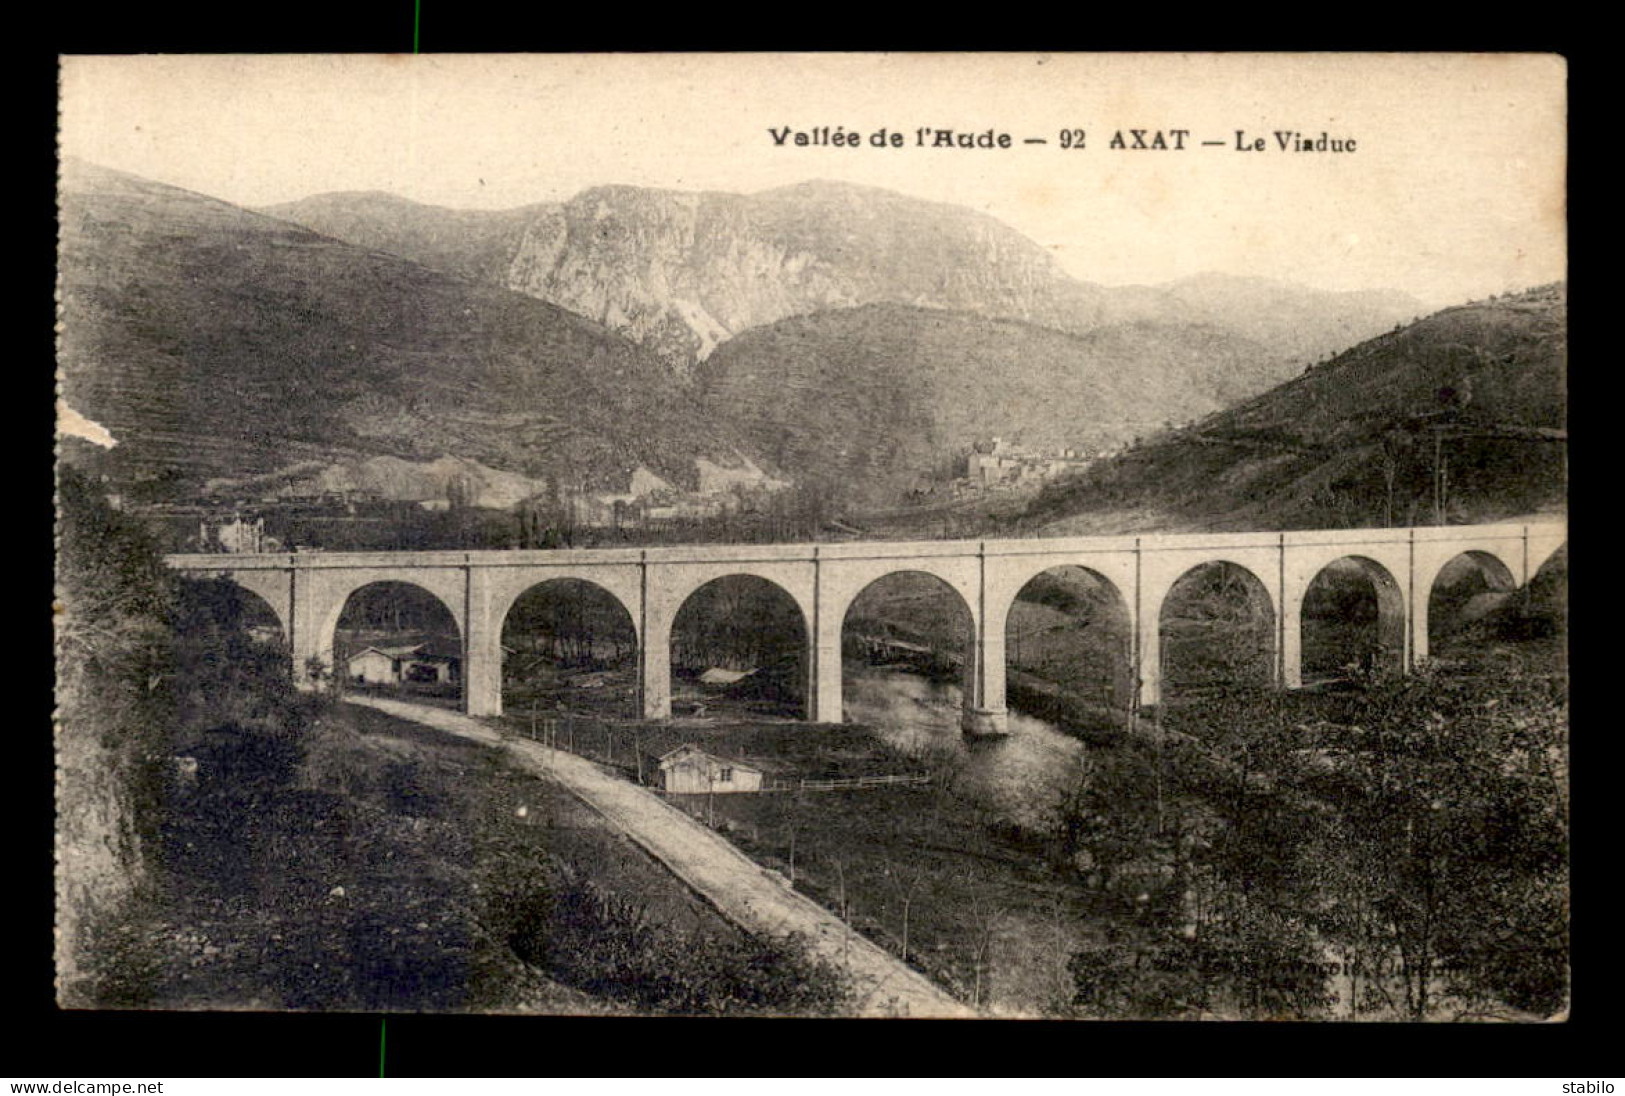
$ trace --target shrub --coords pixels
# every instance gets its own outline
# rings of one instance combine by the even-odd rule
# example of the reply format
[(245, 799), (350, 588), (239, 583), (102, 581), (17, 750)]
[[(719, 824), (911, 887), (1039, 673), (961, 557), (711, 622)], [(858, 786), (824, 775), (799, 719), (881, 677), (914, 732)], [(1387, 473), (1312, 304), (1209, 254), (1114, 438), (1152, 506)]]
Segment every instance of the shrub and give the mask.
[(522, 894), (507, 894), (509, 943), (520, 957), (564, 984), (606, 999), (622, 1001), (646, 1011), (681, 1014), (833, 1014), (849, 995), (842, 974), (813, 956), (799, 939), (769, 940), (748, 936), (722, 937), (683, 932), (652, 922), (644, 905), (602, 888), (567, 865), (552, 860), (545, 884)]

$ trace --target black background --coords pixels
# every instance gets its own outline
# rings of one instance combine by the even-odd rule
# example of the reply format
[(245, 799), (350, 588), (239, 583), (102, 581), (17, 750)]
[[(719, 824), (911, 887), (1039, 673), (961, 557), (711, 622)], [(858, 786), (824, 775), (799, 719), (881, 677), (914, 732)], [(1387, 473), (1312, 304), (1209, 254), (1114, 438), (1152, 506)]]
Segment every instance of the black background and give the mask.
[[(52, 922), (49, 578), (51, 505), (52, 299), (46, 271), (54, 268), (55, 65), (58, 53), (237, 52), (411, 52), (413, 3), (331, 1), (216, 6), (57, 4), (31, 46), (6, 51), (26, 95), (8, 99), (14, 138), (7, 176), (28, 183), (27, 200), (8, 203), (28, 245), (11, 251), (11, 310), (13, 405), (4, 434), (11, 451), (13, 528), (10, 575), (29, 578), (9, 592), (12, 696), (26, 701), (12, 711), (5, 771), (7, 920), (0, 1077), (21, 1080), (225, 1076), (378, 1076), (379, 1015), (218, 1014), (61, 1011), (54, 1004), (50, 943)], [(859, 1075), (864, 1076), (1558, 1076), (1580, 1080), (1620, 1074), (1612, 1041), (1622, 1004), (1613, 941), (1621, 926), (1620, 823), (1610, 801), (1617, 722), (1599, 718), (1586, 689), (1586, 640), (1581, 638), (1573, 754), (1575, 819), (1574, 1005), (1569, 1023), (1540, 1025), (1106, 1024), (1040, 1022), (671, 1020), (392, 1015), (387, 1019), (389, 1076)], [(527, 5), (422, 0), (421, 47), (424, 52), (827, 48), (1042, 49), (1328, 48), (1326, 41), (1235, 40), (1237, 9), (1214, 14), (1217, 36), (1134, 9), (1128, 35), (1107, 43), (1098, 12), (935, 8), (877, 23), (875, 8), (849, 14), (832, 5), (751, 11), (687, 5), (653, 17), (635, 7)], [(1560, 50), (1570, 56), (1574, 134), (1584, 136), (1586, 67), (1552, 34), (1543, 41), (1464, 41), (1424, 42), (1434, 49)], [(1586, 424), (1612, 401), (1572, 394), (1572, 434), (1585, 451)], [(1601, 474), (1614, 455), (1596, 448), (1572, 481), (1582, 499), (1590, 470)], [(1580, 602), (1572, 618), (1577, 637), (1607, 609)], [(1376, 35), (1378, 15), (1362, 7), (1340, 12)], [(1606, 359), (1575, 371), (1591, 382), (1618, 367)], [(1401, 48), (1378, 37), (1351, 43), (1346, 34), (1337, 48)], [(1575, 327), (1578, 361), (1590, 343), (1583, 318)], [(1582, 504), (1572, 524), (1596, 531)], [(1608, 575), (1586, 581), (1601, 601)]]

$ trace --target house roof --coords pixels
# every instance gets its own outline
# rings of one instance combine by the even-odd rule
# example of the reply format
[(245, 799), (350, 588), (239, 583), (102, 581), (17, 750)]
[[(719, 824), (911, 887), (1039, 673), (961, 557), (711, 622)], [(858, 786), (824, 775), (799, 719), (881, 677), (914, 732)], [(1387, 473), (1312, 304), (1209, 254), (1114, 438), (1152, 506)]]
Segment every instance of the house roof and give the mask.
[(717, 667), (711, 667), (699, 675), (699, 681), (706, 684), (733, 684), (756, 672), (755, 668), (740, 671)]
[(405, 658), (415, 656), (420, 651), (420, 646), (400, 647), (386, 647), (369, 646), (348, 656), (347, 661), (352, 661), (369, 653), (376, 653), (389, 659)]
[(449, 662), (460, 661), (462, 657), (460, 647), (456, 642), (432, 638), (424, 642), (412, 645), (391, 646), (387, 647), (369, 646), (348, 656), (347, 662), (371, 653), (376, 653), (389, 659), (407, 659), (429, 662)]
[(692, 743), (687, 743), (660, 756), (659, 764), (662, 769), (667, 768), (691, 756), (697, 756), (732, 767), (762, 773), (763, 769), (757, 765), (713, 754)]
[(460, 639), (452, 637), (432, 636), (415, 648), (416, 653), (419, 658), (435, 660), (460, 661), (463, 653)]

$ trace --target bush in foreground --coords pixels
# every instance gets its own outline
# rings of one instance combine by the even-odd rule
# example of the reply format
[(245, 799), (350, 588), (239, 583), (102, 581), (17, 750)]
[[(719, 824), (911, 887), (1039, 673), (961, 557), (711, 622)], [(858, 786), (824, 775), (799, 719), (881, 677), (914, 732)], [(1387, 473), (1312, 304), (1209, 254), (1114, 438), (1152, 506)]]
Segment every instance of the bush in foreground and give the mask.
[(833, 1015), (846, 1003), (849, 995), (842, 973), (813, 956), (798, 939), (767, 940), (750, 936), (725, 937), (685, 932), (654, 922), (638, 902), (602, 888), (570, 866), (550, 859), (544, 876), (523, 893), (508, 895), (509, 943), (522, 959), (564, 984), (608, 1000), (626, 1003), (641, 1011), (691, 1015)]

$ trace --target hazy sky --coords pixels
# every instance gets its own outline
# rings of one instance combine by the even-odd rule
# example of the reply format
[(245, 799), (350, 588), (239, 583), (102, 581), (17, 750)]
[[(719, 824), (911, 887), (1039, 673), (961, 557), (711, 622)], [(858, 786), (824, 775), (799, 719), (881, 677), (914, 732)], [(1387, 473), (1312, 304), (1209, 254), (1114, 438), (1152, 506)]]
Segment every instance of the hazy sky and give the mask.
[[(820, 177), (869, 184), (986, 211), (1047, 248), (1074, 276), (1108, 284), (1153, 283), (1208, 270), (1290, 279), (1331, 289), (1403, 288), (1435, 306), (1564, 277), (1566, 73), (1562, 60), (1545, 56), (1327, 55), (988, 55), (192, 57), (66, 58), (62, 75), (62, 146), (66, 153), (249, 206), (335, 190), (382, 190), (450, 207), (501, 208), (566, 197), (600, 183), (749, 192)], [(775, 147), (769, 129), (902, 130), (908, 147)], [(1009, 132), (1010, 150), (913, 148), (915, 128)], [(1109, 150), (1114, 131), (1189, 129), (1186, 151)], [(1357, 140), (1353, 154), (1277, 152), (1275, 130)], [(1235, 152), (1236, 130), (1268, 139), (1267, 152)], [(1083, 151), (1060, 148), (1061, 130), (1084, 129)]]

